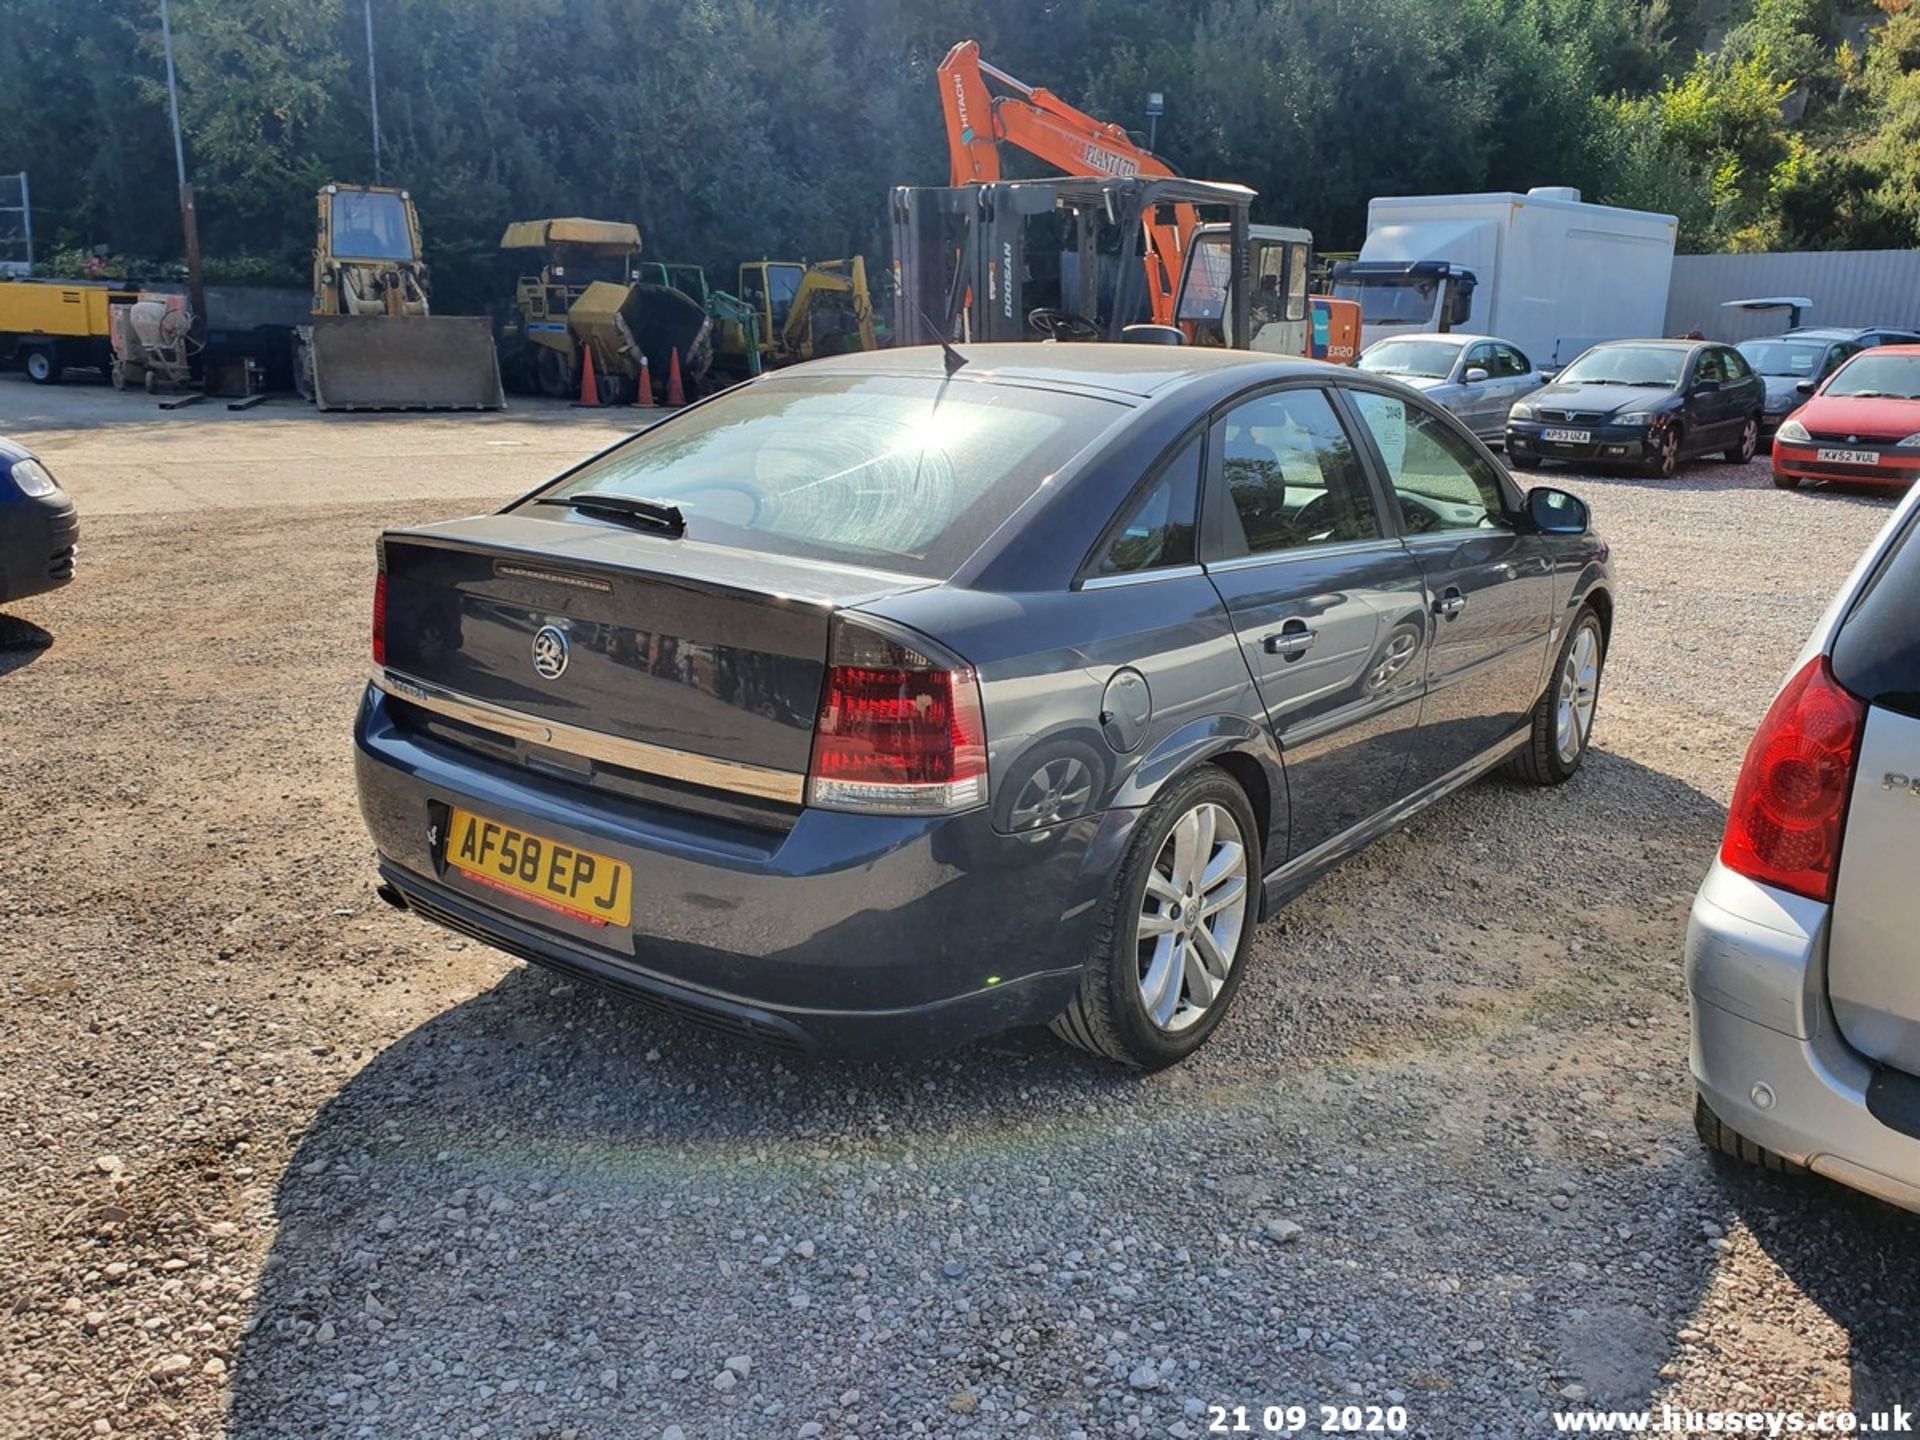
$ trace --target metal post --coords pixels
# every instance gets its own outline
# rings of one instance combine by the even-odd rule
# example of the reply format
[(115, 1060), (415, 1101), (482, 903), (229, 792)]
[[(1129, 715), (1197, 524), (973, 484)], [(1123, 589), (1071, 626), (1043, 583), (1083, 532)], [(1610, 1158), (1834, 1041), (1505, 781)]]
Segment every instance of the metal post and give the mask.
[(365, 0), (364, 7), (372, 136), (374, 184), (382, 184), (381, 137), (378, 107), (375, 66), (372, 0)]
[(33, 249), (30, 196), (28, 174), (23, 170), (20, 175), (21, 211), (27, 273), (31, 275), (33, 263)]
[(173, 139), (188, 272), (189, 302), (194, 326), (203, 330), (206, 323), (204, 285), (196, 209), (192, 187), (188, 181), (179, 111), (176, 73), (172, 45), (169, 0), (160, 0), (163, 40)]
[(1154, 149), (1157, 136), (1157, 122), (1164, 109), (1164, 92), (1150, 92), (1147, 99), (1146, 114), (1149, 121), (1149, 134), (1147, 148), (1150, 152)]

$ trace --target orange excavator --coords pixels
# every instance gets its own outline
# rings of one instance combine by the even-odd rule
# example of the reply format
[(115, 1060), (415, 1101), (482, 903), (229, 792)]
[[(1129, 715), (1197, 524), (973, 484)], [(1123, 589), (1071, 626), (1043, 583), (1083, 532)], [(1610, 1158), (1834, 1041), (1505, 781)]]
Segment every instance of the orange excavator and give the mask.
[[(952, 185), (989, 184), (1003, 180), (1000, 146), (1013, 145), (1071, 176), (1173, 177), (1174, 169), (1134, 140), (1122, 127), (1096, 119), (1042, 87), (1028, 85), (981, 59), (978, 43), (968, 39), (953, 46), (937, 69), (950, 151)], [(1154, 324), (1175, 326), (1182, 271), (1201, 223), (1197, 207), (1181, 204), (1161, 207), (1143, 220), (1147, 288)], [(1357, 356), (1360, 322), (1359, 307), (1351, 302), (1312, 297), (1313, 316), (1302, 353), (1349, 363)], [(1007, 93), (995, 95), (988, 85), (989, 79)]]
[[(1097, 120), (1043, 88), (1028, 85), (982, 60), (977, 42), (966, 39), (949, 50), (938, 71), (951, 159), (951, 185), (1002, 181), (1000, 144), (1012, 144), (1069, 175), (1173, 177), (1176, 171), (1135, 142), (1122, 127)], [(1200, 219), (1195, 206), (1171, 206), (1173, 222), (1157, 216), (1144, 221), (1148, 289), (1154, 324), (1174, 324), (1176, 294), (1186, 245)], [(986, 86), (989, 77), (1013, 93), (995, 97)]]

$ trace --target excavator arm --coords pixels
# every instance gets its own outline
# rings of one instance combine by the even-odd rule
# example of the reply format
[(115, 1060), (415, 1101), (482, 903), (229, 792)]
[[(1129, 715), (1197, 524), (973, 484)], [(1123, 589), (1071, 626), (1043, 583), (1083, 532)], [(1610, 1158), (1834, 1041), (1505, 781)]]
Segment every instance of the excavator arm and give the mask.
[[(1097, 120), (1043, 88), (1029, 86), (982, 60), (977, 42), (969, 40), (954, 46), (939, 67), (940, 88), (950, 149), (952, 185), (1001, 181), (1000, 146), (1009, 143), (1069, 175), (1173, 177), (1175, 171), (1151, 152), (1136, 144), (1123, 128)], [(1171, 219), (1151, 215), (1144, 220), (1148, 289), (1155, 323), (1173, 325), (1184, 252), (1200, 217), (1194, 206), (1171, 206)], [(988, 87), (989, 78), (1010, 93), (995, 95)]]

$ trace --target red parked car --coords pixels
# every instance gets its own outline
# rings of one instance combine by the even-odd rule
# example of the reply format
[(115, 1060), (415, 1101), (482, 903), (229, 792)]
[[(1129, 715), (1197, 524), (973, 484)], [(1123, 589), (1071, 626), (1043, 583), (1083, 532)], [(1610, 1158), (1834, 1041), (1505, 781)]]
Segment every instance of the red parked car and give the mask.
[(1920, 345), (1881, 346), (1855, 354), (1812, 393), (1810, 400), (1780, 425), (1771, 456), (1775, 485), (1791, 490), (1806, 480), (1836, 480), (1856, 483), (1907, 486), (1920, 478)]

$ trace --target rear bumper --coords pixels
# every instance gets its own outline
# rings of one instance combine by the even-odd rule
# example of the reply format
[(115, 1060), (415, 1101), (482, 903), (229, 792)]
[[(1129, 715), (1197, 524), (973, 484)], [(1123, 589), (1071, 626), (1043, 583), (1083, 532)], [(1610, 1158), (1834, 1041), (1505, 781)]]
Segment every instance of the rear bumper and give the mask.
[(73, 576), (79, 526), (74, 502), (63, 491), (49, 496), (24, 499), (0, 507), (0, 603), (47, 592), (70, 582)]
[[(1772, 451), (1772, 465), (1774, 474), (1807, 481), (1824, 480), (1864, 485), (1881, 485), (1905, 488), (1920, 480), (1920, 448), (1898, 448), (1873, 445), (1843, 446), (1838, 442), (1804, 444), (1781, 441), (1776, 438)], [(1819, 461), (1817, 451), (1821, 448), (1844, 448), (1880, 451), (1878, 463), (1872, 466)]]
[[(795, 1050), (869, 1054), (928, 1051), (1055, 1017), (1070, 1000), (1091, 939), (1094, 915), (1135, 814), (1122, 810), (1017, 836), (997, 834), (985, 810), (939, 818), (867, 817), (805, 809), (783, 834), (635, 802), (474, 754), (395, 726), (384, 697), (370, 689), (356, 725), (356, 770), (363, 815), (379, 851), (380, 875), (421, 915), (518, 956), (605, 985), (707, 1025)], [(596, 929), (487, 890), (446, 865), (437, 847), (447, 805), (457, 804), (522, 829), (625, 861), (633, 867), (636, 905), (632, 930)]]
[(1709, 1106), (1727, 1124), (1757, 1143), (1831, 1178), (1905, 1207), (1920, 1210), (1920, 1139), (1878, 1118), (1890, 1114), (1887, 1090), (1904, 1088), (1897, 1077), (1872, 1064), (1844, 1043), (1825, 999), (1825, 955), (1828, 907), (1745, 879), (1716, 862), (1693, 904), (1685, 948), (1692, 1023), (1690, 1062), (1695, 1083)]

